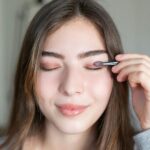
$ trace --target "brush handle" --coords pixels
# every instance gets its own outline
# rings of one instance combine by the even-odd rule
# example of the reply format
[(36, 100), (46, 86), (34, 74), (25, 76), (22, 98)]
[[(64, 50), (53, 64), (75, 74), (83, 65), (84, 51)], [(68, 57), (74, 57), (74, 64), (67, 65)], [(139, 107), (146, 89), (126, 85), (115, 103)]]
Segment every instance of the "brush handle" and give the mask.
[(117, 61), (114, 61), (110, 62), (102, 62), (102, 65), (106, 65), (111, 66), (117, 65), (119, 63)]

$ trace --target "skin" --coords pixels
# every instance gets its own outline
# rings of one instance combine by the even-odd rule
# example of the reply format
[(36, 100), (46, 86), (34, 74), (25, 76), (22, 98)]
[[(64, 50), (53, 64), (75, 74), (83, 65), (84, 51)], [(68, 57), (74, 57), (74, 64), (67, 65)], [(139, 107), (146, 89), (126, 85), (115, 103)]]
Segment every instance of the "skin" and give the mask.
[[(51, 35), (48, 36), (45, 42), (44, 47), (44, 51), (51, 51), (59, 53), (65, 57), (63, 60), (61, 59), (48, 56), (42, 56), (40, 61), (41, 69), (38, 74), (37, 82), (36, 87), (36, 92), (38, 96), (38, 103), (40, 108), (42, 112), (46, 118), (46, 135), (44, 143), (41, 143), (41, 141), (30, 140), (26, 145), (31, 145), (31, 149), (35, 149), (32, 147), (36, 145), (42, 149), (51, 149), (58, 150), (62, 149), (69, 150), (71, 149), (74, 150), (92, 149), (91, 147), (94, 135), (94, 131), (93, 127), (94, 123), (98, 120), (106, 108), (109, 100), (113, 85), (113, 81), (110, 74), (110, 71), (105, 67), (99, 70), (88, 70), (84, 67), (94, 68), (92, 65), (94, 62), (99, 60), (104, 61), (108, 61), (108, 57), (107, 53), (99, 54), (81, 59), (77, 57), (80, 53), (86, 52), (90, 50), (104, 50), (106, 51), (103, 39), (93, 24), (86, 20), (82, 18), (77, 18), (70, 21), (65, 24), (59, 29)], [(88, 105), (88, 108), (84, 112), (77, 116), (73, 117), (68, 117), (61, 114), (56, 105), (66, 103), (70, 103), (84, 105)], [(59, 67), (55, 70), (51, 71), (46, 71), (41, 68), (51, 69), (51, 68)], [(77, 145), (74, 148), (73, 145)]]
[[(89, 21), (79, 18), (68, 22), (46, 39), (43, 50), (56, 52), (65, 56), (64, 60), (59, 59), (46, 56), (47, 57), (42, 57), (40, 62), (42, 67), (51, 68), (60, 67), (56, 70), (50, 71), (39, 70), (36, 88), (36, 91), (39, 97), (38, 102), (40, 108), (46, 119), (46, 135), (45, 140), (42, 144), (38, 138), (28, 139), (25, 144), (24, 149), (46, 149), (44, 150), (52, 149), (57, 150), (61, 149), (70, 150), (70, 149), (74, 150), (92, 149), (91, 147), (94, 135), (94, 130), (93, 126), (94, 124), (102, 114), (106, 108), (109, 101), (109, 97), (113, 86), (110, 72), (105, 68), (95, 71), (85, 69), (84, 67), (98, 60), (104, 61), (108, 61), (107, 54), (104, 54), (93, 56), (79, 60), (77, 57), (78, 54), (89, 50), (93, 50), (97, 49), (106, 50), (105, 47), (102, 36), (98, 32), (94, 26)], [(150, 59), (148, 56), (140, 54), (121, 54), (116, 56), (116, 60), (120, 63), (112, 68), (112, 72), (117, 74), (117, 78), (118, 82), (122, 82), (128, 80), (132, 93), (132, 98), (133, 106), (141, 124), (142, 130), (150, 129), (150, 70)], [(78, 104), (89, 105), (90, 107), (83, 113), (78, 116), (71, 118), (62, 115), (57, 109), (55, 104), (67, 103), (65, 102), (70, 102)]]
[(120, 63), (112, 68), (112, 70), (113, 72), (118, 74), (117, 77), (118, 82), (122, 82), (126, 80), (128, 80), (129, 84), (131, 88), (132, 94), (132, 101), (134, 110), (137, 115), (141, 125), (142, 130), (146, 130), (150, 128), (150, 57), (146, 56), (148, 55), (138, 54), (121, 54), (116, 56), (116, 60), (120, 62)]

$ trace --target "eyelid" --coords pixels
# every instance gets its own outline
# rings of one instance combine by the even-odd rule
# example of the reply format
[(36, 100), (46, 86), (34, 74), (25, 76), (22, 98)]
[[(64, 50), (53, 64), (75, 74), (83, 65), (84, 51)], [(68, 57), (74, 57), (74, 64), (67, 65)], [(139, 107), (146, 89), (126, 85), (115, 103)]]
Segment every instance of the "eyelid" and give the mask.
[(59, 68), (60, 68), (61, 65), (60, 65), (56, 63), (46, 63), (42, 62), (44, 63), (41, 62), (40, 64), (40, 68), (44, 69), (45, 70), (53, 70)]
[(42, 61), (41, 60), (40, 65), (51, 66), (56, 65), (60, 65), (60, 63), (58, 62), (52, 62), (46, 61)]
[[(40, 63), (40, 68), (46, 71), (50, 71), (58, 69), (62, 67), (62, 66), (56, 63), (50, 63), (52, 64), (47, 63), (43, 62), (45, 63)], [(102, 68), (106, 66), (102, 64), (102, 65), (99, 64), (107, 61), (102, 61), (104, 62), (100, 61), (95, 61), (92, 63), (87, 63), (84, 68), (85, 68), (89, 70), (95, 70), (102, 69)], [(97, 62), (99, 63), (98, 66), (94, 65), (94, 63), (98, 63)]]
[[(87, 65), (86, 66), (85, 68), (91, 70), (102, 69), (100, 68), (106, 67), (104, 65), (100, 65), (100, 64), (97, 66), (93, 64), (97, 62), (97, 61), (94, 62)], [(100, 61), (99, 60), (99, 62), (100, 62)]]

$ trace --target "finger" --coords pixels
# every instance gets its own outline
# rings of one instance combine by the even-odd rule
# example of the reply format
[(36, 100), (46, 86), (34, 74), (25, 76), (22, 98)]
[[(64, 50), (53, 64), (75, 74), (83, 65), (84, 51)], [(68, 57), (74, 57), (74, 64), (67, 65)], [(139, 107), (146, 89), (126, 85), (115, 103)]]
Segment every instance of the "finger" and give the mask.
[(137, 64), (138, 66), (138, 63), (140, 68), (141, 66), (139, 65), (143, 65), (148, 66), (146, 67), (150, 69), (150, 62), (149, 62), (146, 60), (142, 58), (143, 59), (139, 58), (135, 58), (137, 59), (133, 59), (125, 60), (117, 64), (116, 66), (112, 67), (112, 71), (115, 73), (116, 72), (117, 73), (118, 72), (123, 68), (130, 65), (136, 65)]
[(128, 81), (131, 87), (133, 88), (140, 84), (141, 84), (141, 85), (148, 94), (150, 91), (150, 83), (148, 83), (148, 82), (150, 78), (150, 76), (145, 73), (146, 72), (139, 71), (137, 72), (132, 72), (128, 77)]
[(127, 78), (129, 75), (130, 74), (134, 72), (143, 72), (150, 76), (150, 72), (148, 67), (145, 66), (140, 64), (141, 65), (137, 64), (135, 65), (130, 66), (132, 65), (128, 66), (127, 66), (120, 70), (119, 75), (118, 73), (117, 80), (119, 81), (123, 81), (127, 80)]
[(150, 57), (146, 55), (142, 54), (120, 54), (115, 57), (116, 59), (116, 60), (120, 61), (119, 60), (131, 59), (134, 58), (142, 58), (150, 62)]

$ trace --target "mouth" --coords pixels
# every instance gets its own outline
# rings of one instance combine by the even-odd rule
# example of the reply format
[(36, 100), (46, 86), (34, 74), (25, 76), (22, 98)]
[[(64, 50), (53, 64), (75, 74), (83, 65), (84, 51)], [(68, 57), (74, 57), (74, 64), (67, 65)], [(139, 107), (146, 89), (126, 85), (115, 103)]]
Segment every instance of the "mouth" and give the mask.
[(63, 104), (61, 105), (56, 105), (60, 113), (64, 115), (64, 116), (71, 117), (76, 116), (82, 113), (86, 110), (88, 106), (87, 105), (83, 105), (71, 104)]

